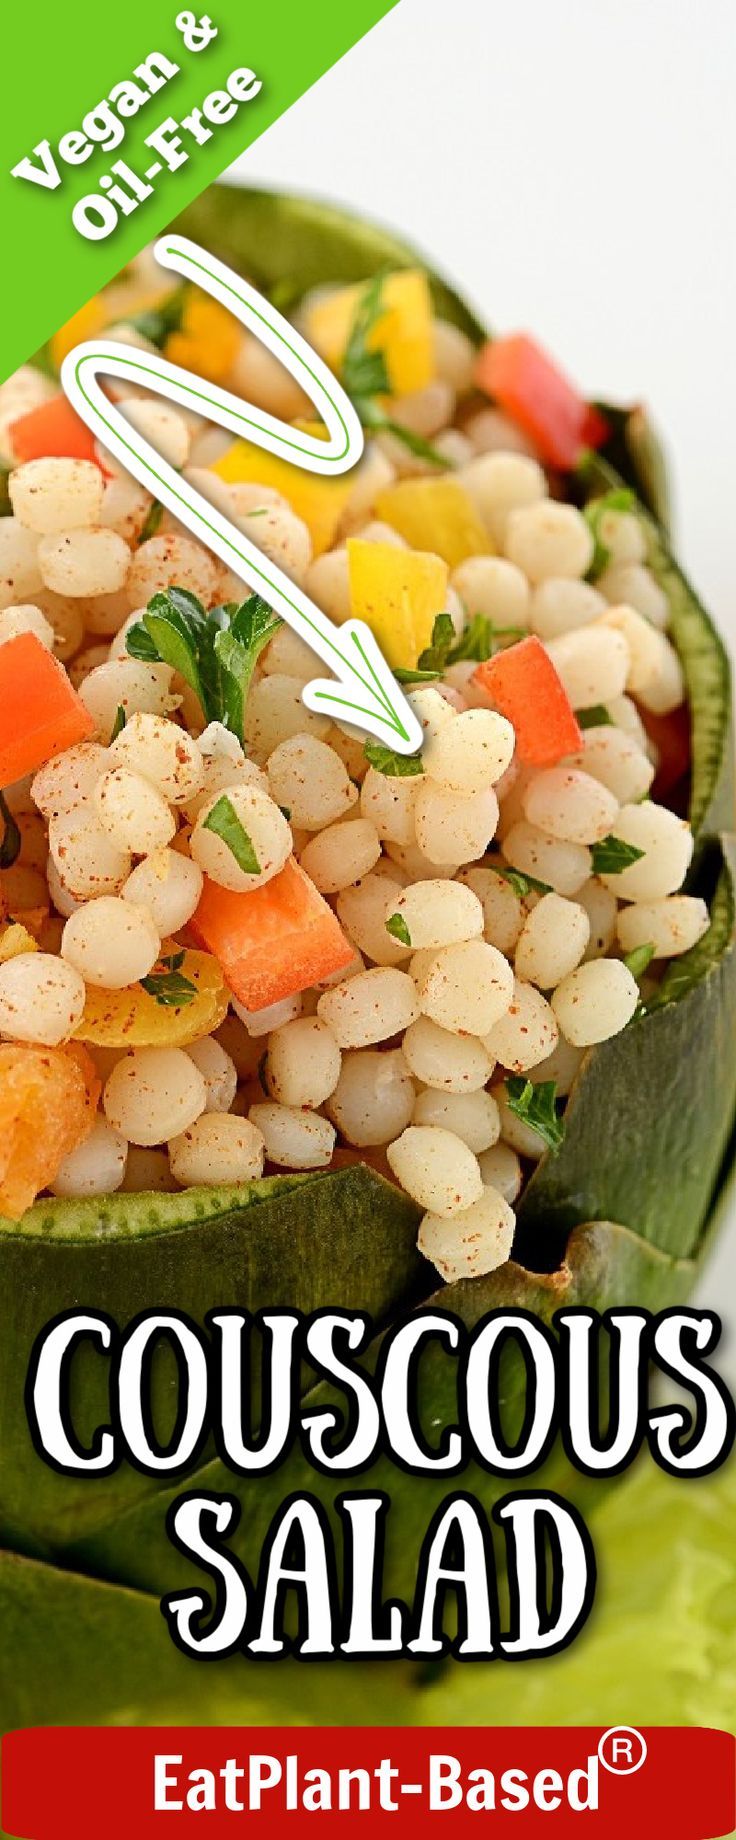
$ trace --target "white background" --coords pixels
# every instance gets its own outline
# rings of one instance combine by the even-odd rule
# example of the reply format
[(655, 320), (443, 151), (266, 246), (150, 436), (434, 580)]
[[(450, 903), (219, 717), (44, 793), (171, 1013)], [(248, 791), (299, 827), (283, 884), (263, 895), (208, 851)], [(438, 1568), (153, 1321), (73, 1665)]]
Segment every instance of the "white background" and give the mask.
[[(424, 249), (498, 330), (532, 329), (590, 395), (647, 402), (666, 441), (674, 475), (679, 555), (720, 625), (736, 644), (736, 467), (733, 456), (736, 430), (736, 259), (734, 237), (734, 176), (736, 172), (736, 24), (730, 0), (505, 0), (401, 0), (397, 7), (241, 158), (232, 172), (246, 182), (313, 192), (381, 219)], [(736, 1323), (736, 1223), (732, 1222), (702, 1284), (703, 1297)], [(736, 1329), (728, 1353), (736, 1376)]]

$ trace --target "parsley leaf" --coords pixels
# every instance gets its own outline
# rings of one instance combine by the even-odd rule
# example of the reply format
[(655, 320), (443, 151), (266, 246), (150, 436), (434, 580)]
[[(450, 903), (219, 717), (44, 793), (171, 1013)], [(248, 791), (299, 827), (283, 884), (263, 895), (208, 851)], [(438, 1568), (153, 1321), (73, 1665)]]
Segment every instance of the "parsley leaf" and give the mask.
[(421, 653), (418, 662), (418, 669), (441, 674), (446, 666), (455, 638), (455, 630), (451, 616), (446, 612), (439, 612), (434, 621), (430, 646)]
[(160, 501), (153, 500), (144, 520), (137, 538), (137, 547), (139, 547), (157, 533), (162, 520), (164, 508)]
[(630, 953), (624, 956), (623, 962), (634, 978), (638, 980), (644, 973), (655, 956), (655, 945), (651, 942), (647, 942), (636, 948)]
[(180, 588), (171, 586), (165, 593), (154, 595), (141, 619), (132, 626), (126, 637), (127, 654), (146, 663), (164, 662), (180, 673), (195, 693), (201, 705), (207, 722), (220, 721), (244, 744), (245, 705), (257, 659), (282, 622), (262, 598), (253, 594), (244, 603), (229, 602), (207, 613), (195, 596)]
[(565, 1126), (556, 1109), (556, 1083), (552, 1081), (534, 1083), (523, 1076), (509, 1076), (505, 1083), (509, 1108), (517, 1117), (535, 1131), (553, 1154), (557, 1154), (564, 1140)]
[(636, 502), (634, 493), (629, 488), (616, 488), (590, 501), (582, 510), (594, 540), (594, 553), (588, 572), (588, 580), (596, 580), (605, 570), (611, 561), (611, 553), (601, 537), (600, 528), (603, 517), (610, 511), (630, 511)]
[(5, 800), (4, 796), (0, 792), (0, 814), (4, 827), (2, 839), (0, 843), (0, 869), (9, 869), (15, 862), (20, 852), (21, 844), (21, 835), (19, 827)]
[(441, 676), (441, 672), (437, 670), (422, 670), (418, 668), (413, 670), (402, 667), (393, 667), (393, 675), (398, 682), (408, 685), (419, 685), (437, 681)]
[(390, 393), (390, 382), (384, 352), (369, 349), (368, 341), (384, 311), (383, 296), (384, 273), (380, 271), (368, 283), (360, 296), (342, 361), (341, 378), (348, 395), (355, 398), (370, 397)]
[(407, 925), (402, 915), (398, 913), (394, 913), (386, 920), (385, 925), (387, 932), (404, 946), (411, 947), (412, 941)]
[(591, 705), (586, 708), (575, 710), (575, 716), (579, 726), (583, 730), (601, 726), (611, 725), (612, 719), (608, 710), (602, 705)]
[(613, 835), (609, 835), (591, 845), (592, 867), (593, 875), (618, 874), (644, 856), (645, 852), (637, 847)]
[(183, 1007), (190, 1003), (197, 995), (197, 987), (191, 980), (181, 974), (181, 969), (186, 953), (182, 950), (159, 961), (163, 968), (161, 972), (155, 972), (141, 980), (141, 986), (161, 1007)]
[(126, 725), (126, 716), (123, 704), (118, 704), (109, 743), (112, 743), (122, 731)]
[(502, 648), (498, 641), (508, 638), (515, 639), (527, 636), (527, 630), (516, 626), (496, 626), (488, 617), (481, 614), (475, 614), (465, 628), (460, 638), (452, 645), (448, 654), (448, 663), (467, 661), (484, 662)]
[(408, 756), (397, 754), (381, 743), (369, 740), (364, 743), (364, 755), (374, 769), (384, 775), (394, 777), (408, 777), (418, 775), (424, 771), (420, 754)]
[(230, 799), (224, 793), (215, 803), (203, 824), (203, 829), (211, 831), (229, 848), (239, 866), (246, 874), (260, 874), (261, 868), (252, 840), (242, 824)]
[(142, 312), (128, 321), (132, 326), (153, 344), (162, 349), (171, 333), (181, 329), (183, 315), (188, 293), (188, 284), (184, 282), (176, 286), (158, 306)]
[(495, 860), (491, 858), (488, 865), (494, 872), (509, 883), (519, 900), (523, 900), (532, 892), (543, 894), (552, 893), (551, 886), (536, 878)]

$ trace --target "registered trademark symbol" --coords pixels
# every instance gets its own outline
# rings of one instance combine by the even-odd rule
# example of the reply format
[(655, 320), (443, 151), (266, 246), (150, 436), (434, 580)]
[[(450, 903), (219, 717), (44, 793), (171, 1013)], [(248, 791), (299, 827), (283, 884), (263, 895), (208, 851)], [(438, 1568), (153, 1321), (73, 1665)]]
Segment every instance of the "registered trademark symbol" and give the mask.
[(608, 1729), (602, 1736), (598, 1744), (598, 1756), (603, 1767), (610, 1772), (619, 1775), (633, 1774), (641, 1768), (647, 1756), (647, 1744), (642, 1734), (635, 1728), (624, 1726), (616, 1726)]

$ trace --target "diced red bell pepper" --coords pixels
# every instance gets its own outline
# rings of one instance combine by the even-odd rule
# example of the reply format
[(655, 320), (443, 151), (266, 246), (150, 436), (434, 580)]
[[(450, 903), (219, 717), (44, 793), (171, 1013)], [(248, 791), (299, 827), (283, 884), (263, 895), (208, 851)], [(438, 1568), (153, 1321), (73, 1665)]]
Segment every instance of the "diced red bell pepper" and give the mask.
[(75, 411), (63, 393), (44, 402), (12, 424), (10, 432), (14, 456), (19, 464), (38, 458), (61, 457), (90, 460), (104, 469), (99, 461), (92, 432)]
[(585, 400), (542, 349), (528, 335), (519, 334), (487, 342), (478, 355), (475, 375), (477, 386), (495, 400), (503, 410), (532, 440), (544, 462), (567, 471), (575, 467), (585, 449), (601, 446), (607, 435), (607, 425), (597, 410)]
[(0, 788), (5, 788), (68, 748), (89, 738), (95, 731), (95, 722), (71, 683), (63, 666), (32, 633), (22, 633), (0, 646)]
[(515, 729), (517, 754), (522, 763), (538, 767), (550, 766), (582, 748), (583, 737), (562, 682), (539, 638), (533, 635), (501, 651), (478, 666), (473, 677), (498, 709), (512, 724)]
[(291, 857), (279, 874), (251, 892), (239, 893), (227, 890), (206, 878), (199, 905), (190, 923), (192, 936), (218, 959), (226, 980), (238, 1000), (249, 1010), (262, 1009), (325, 979), (354, 962), (354, 950), (347, 940), (334, 913), (296, 861)]

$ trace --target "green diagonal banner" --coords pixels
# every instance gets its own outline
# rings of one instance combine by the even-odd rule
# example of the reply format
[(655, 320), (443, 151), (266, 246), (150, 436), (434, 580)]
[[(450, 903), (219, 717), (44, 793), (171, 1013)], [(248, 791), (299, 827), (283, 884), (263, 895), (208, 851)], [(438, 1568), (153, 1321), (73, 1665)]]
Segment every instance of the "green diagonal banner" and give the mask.
[[(5, 378), (93, 295), (396, 4), (396, 0), (321, 0), (306, 8), (301, 0), (274, 0), (258, 8), (240, 0), (206, 0), (212, 11), (177, 5), (177, 0), (125, 0), (125, 5), (101, 11), (98, 0), (76, 0), (73, 8), (42, 0), (40, 7), (9, 7), (3, 21), (4, 100), (0, 120), (0, 218), (3, 223), (6, 285), (2, 288), (0, 378)], [(324, 119), (325, 143), (329, 145), (329, 119)]]

